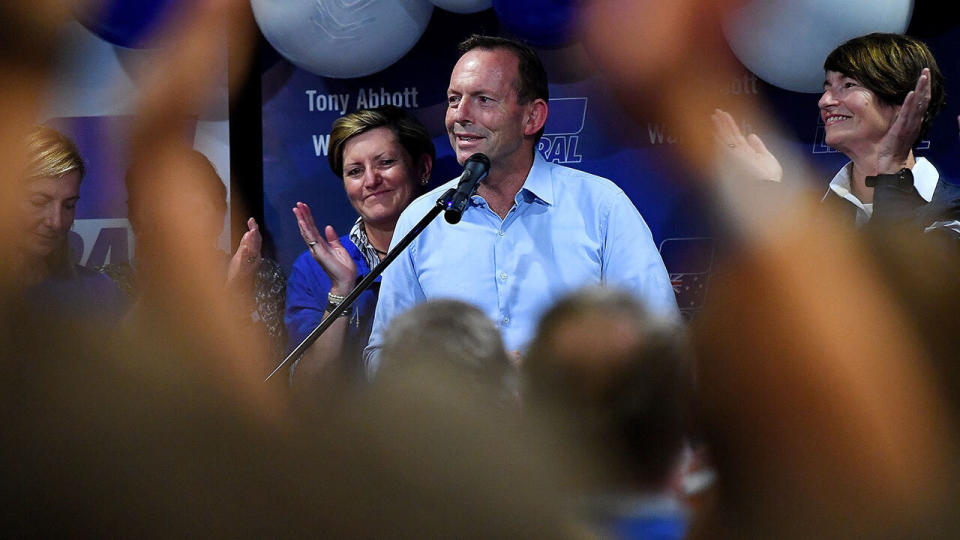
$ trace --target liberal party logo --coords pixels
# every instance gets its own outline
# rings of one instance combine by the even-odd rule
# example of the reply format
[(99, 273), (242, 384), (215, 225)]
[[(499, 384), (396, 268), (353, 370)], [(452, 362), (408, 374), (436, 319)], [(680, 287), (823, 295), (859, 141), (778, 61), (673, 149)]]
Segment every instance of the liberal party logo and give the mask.
[[(822, 154), (837, 153), (837, 150), (827, 145), (825, 141), (825, 125), (821, 117), (818, 115), (816, 131), (812, 148), (812, 154)], [(926, 150), (930, 148), (930, 140), (923, 140), (914, 147), (915, 150)]]
[(549, 113), (543, 136), (538, 144), (538, 150), (545, 160), (557, 163), (578, 163), (583, 161), (578, 149), (580, 134), (584, 126), (588, 97), (567, 97), (549, 99)]

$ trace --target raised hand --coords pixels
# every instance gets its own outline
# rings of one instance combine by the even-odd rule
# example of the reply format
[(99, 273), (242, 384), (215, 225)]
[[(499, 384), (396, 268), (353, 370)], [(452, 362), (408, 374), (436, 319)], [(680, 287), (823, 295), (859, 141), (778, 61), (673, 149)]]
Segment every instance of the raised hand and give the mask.
[(877, 170), (877, 174), (893, 173), (907, 166), (912, 146), (919, 135), (923, 119), (931, 98), (930, 70), (924, 67), (913, 91), (909, 92), (885, 135), (879, 142)]
[(256, 220), (252, 217), (247, 220), (248, 231), (243, 235), (236, 251), (232, 257), (228, 266), (226, 282), (227, 286), (245, 291), (250, 291), (261, 260), (261, 248), (262, 240)]
[(308, 205), (299, 201), (292, 210), (296, 217), (301, 235), (310, 250), (311, 254), (331, 280), (331, 293), (339, 295), (347, 295), (353, 287), (357, 276), (356, 265), (348, 252), (342, 245), (336, 232), (332, 226), (325, 226), (324, 236), (320, 234)]
[(713, 124), (715, 139), (719, 146), (722, 157), (722, 166), (734, 168), (736, 173), (753, 180), (781, 181), (783, 174), (782, 167), (774, 155), (768, 151), (761, 139), (754, 133), (745, 138), (731, 115), (725, 111), (716, 108), (711, 117)]

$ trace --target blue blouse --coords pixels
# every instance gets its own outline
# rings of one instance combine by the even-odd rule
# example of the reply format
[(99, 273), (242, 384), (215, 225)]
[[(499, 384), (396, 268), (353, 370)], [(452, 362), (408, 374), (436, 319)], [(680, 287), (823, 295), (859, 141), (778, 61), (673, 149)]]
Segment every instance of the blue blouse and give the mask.
[[(332, 284), (326, 273), (307, 250), (296, 259), (291, 269), (287, 285), (286, 303), (284, 320), (287, 329), (288, 341), (287, 352), (291, 351), (322, 321), (328, 302), (328, 297)], [(378, 297), (381, 277), (378, 276), (369, 289), (363, 292), (352, 306), (349, 325), (342, 353), (345, 359), (355, 359), (358, 366), (364, 348), (369, 338)], [(370, 268), (357, 246), (346, 235), (339, 238), (340, 242), (349, 253), (356, 266), (358, 274), (357, 281), (361, 280), (370, 272)]]

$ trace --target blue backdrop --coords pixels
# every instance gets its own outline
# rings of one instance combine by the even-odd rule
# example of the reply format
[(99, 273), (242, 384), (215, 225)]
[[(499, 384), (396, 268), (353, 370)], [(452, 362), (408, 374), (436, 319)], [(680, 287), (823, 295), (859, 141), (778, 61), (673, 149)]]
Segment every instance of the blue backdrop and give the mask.
[[(409, 53), (391, 67), (370, 76), (352, 79), (328, 79), (296, 68), (269, 49), (263, 56), (262, 89), (264, 220), (275, 241), (278, 260), (286, 270), (304, 248), (291, 209), (298, 200), (309, 204), (319, 225), (332, 224), (340, 234), (346, 233), (357, 216), (346, 199), (341, 180), (330, 171), (326, 159), (326, 143), (331, 123), (344, 113), (388, 102), (411, 110), (434, 135), (438, 155), (431, 186), (460, 174), (442, 125), (448, 76), (457, 58), (456, 43), (473, 32), (498, 33), (500, 29), (494, 9), (465, 16), (436, 9), (423, 36)], [(715, 248), (699, 195), (677, 162), (671, 147), (682, 144), (665, 125), (629, 117), (614, 101), (601, 76), (589, 69), (577, 68), (569, 59), (579, 51), (575, 42), (565, 47), (539, 49), (551, 79), (550, 115), (538, 151), (550, 160), (610, 178), (624, 189), (649, 224), (672, 278), (681, 308), (691, 315), (705, 298)], [(823, 188), (847, 159), (823, 145), (823, 128), (817, 106), (819, 94), (800, 94), (769, 86), (745, 69), (742, 75), (730, 81), (727, 92), (735, 96), (767, 97), (790, 139), (782, 144), (794, 145), (822, 172)], [(950, 102), (917, 154), (927, 156), (944, 175), (957, 177), (960, 167), (957, 121), (958, 104)], [(960, 67), (953, 53), (960, 41), (960, 30), (940, 27), (935, 34), (921, 36), (934, 50), (950, 88), (960, 89)]]

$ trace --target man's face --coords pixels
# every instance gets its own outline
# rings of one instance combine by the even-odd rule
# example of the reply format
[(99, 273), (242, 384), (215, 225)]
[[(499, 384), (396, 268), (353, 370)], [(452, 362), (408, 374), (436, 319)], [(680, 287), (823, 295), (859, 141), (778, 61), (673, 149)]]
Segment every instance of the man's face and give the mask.
[(72, 171), (60, 178), (42, 178), (29, 180), (24, 187), (26, 191), (20, 205), (23, 219), (23, 245), (28, 253), (36, 257), (46, 257), (65, 242), (68, 232), (74, 221), (75, 209), (78, 200), (81, 179), (79, 171)]
[(518, 58), (505, 49), (484, 50), (474, 49), (463, 55), (453, 69), (448, 90), (448, 105), (445, 122), (451, 145), (461, 166), (473, 154), (478, 152), (485, 153), (494, 167), (508, 164), (517, 157), (529, 154), (530, 150), (523, 144), (528, 105), (519, 104), (515, 85), (518, 75)]

